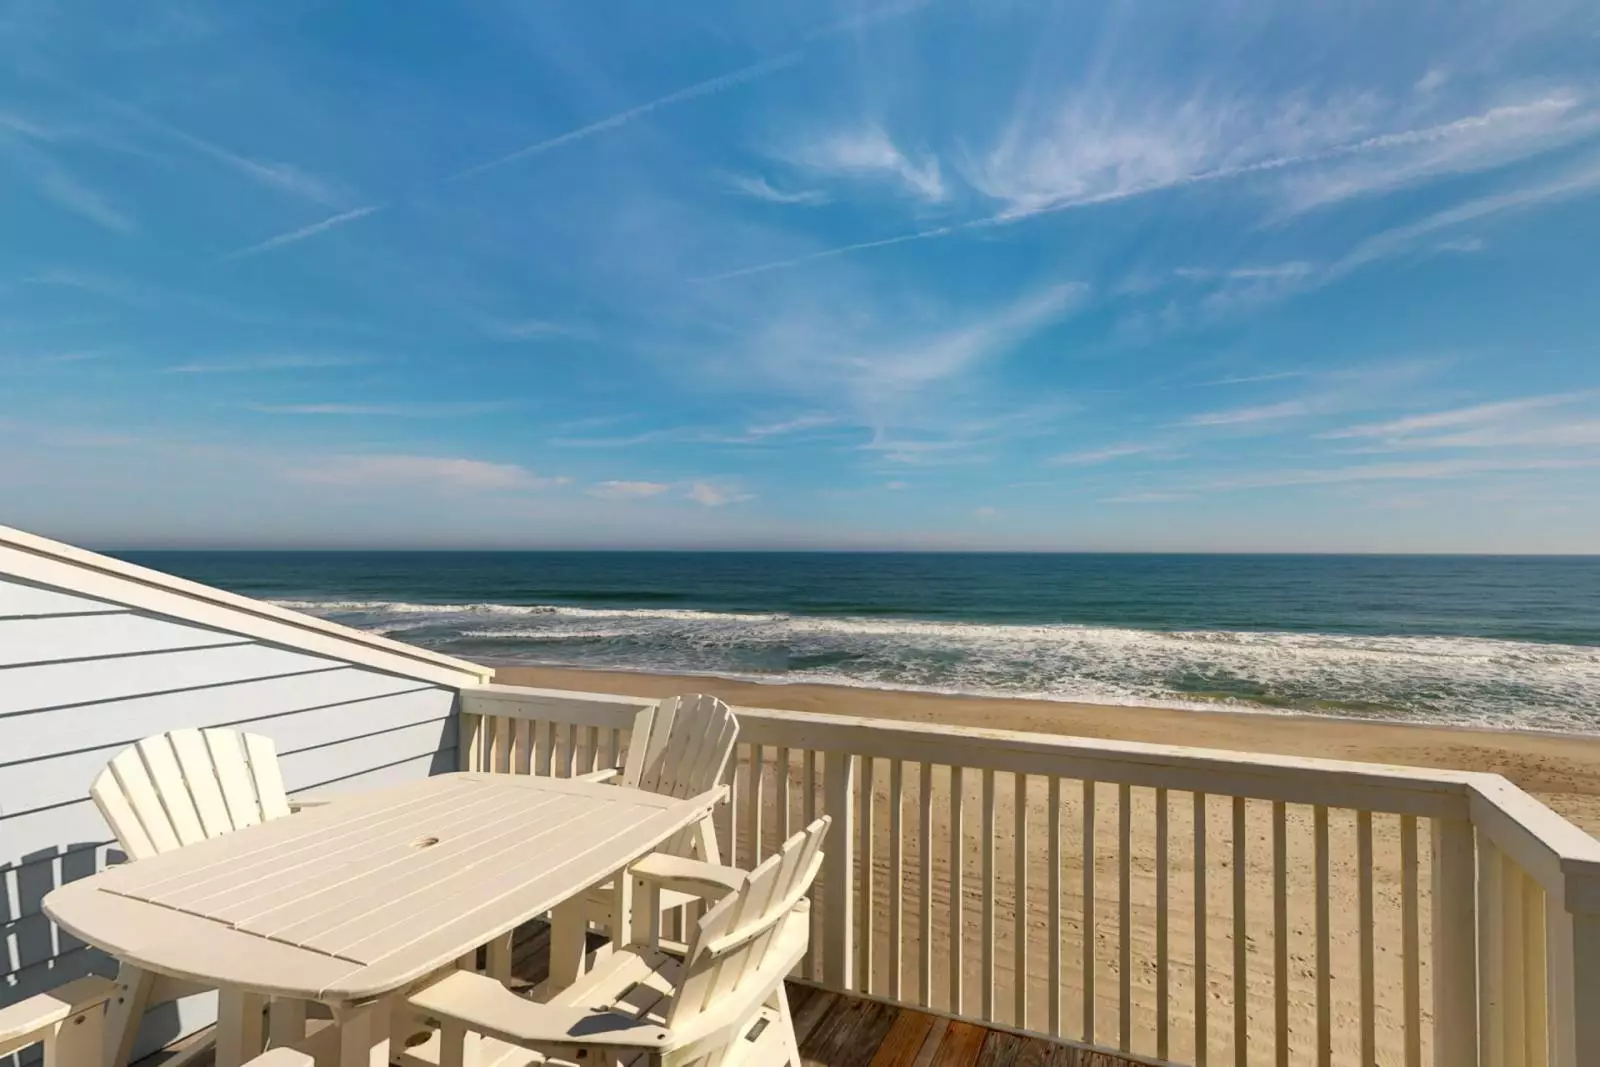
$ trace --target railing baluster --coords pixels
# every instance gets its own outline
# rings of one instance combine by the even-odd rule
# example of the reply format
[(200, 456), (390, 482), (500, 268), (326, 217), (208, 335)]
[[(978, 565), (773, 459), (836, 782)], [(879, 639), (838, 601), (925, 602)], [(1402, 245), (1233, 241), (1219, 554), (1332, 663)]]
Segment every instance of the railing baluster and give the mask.
[(1195, 1067), (1206, 1067), (1209, 1041), (1208, 1010), (1209, 998), (1207, 940), (1209, 921), (1206, 869), (1207, 820), (1207, 794), (1197, 791), (1192, 794), (1194, 890), (1194, 971)]
[(512, 765), (513, 773), (530, 776), (532, 765), (533, 723), (526, 719), (517, 721), (514, 740), (514, 759)]
[(1168, 913), (1168, 790), (1163, 787), (1155, 789), (1155, 803), (1156, 945), (1156, 969), (1155, 978), (1157, 1059), (1168, 1059), (1170, 1036)]
[(786, 841), (792, 835), (790, 803), (790, 770), (791, 766), (790, 751), (787, 746), (779, 746), (776, 751), (774, 781), (774, 798), (776, 819), (775, 836), (778, 843)]
[(1417, 817), (1413, 815), (1401, 815), (1402, 911), (1402, 952), (1404, 968), (1403, 997), (1405, 1016), (1405, 1067), (1421, 1067), (1420, 954)]
[(1478, 836), (1478, 905), (1479, 985), (1480, 1067), (1504, 1067), (1505, 1031), (1506, 962), (1504, 958), (1502, 928), (1504, 916), (1502, 885), (1505, 863), (1497, 846), (1485, 835)]
[[(739, 758), (739, 753), (737, 745), (730, 760), (727, 800), (729, 838), (725, 843), (726, 850), (725, 862), (735, 867), (741, 867), (739, 842), (741, 835), (740, 813), (743, 806), (740, 787), (742, 781), (748, 789), (748, 777), (746, 768)], [(743, 869), (749, 869), (754, 864), (745, 864)]]
[(875, 896), (874, 889), (875, 839), (874, 830), (875, 788), (874, 771), (876, 759), (865, 757), (860, 760), (859, 813), (859, 828), (860, 840), (856, 873), (859, 898), (858, 909), (859, 938), (855, 947), (858, 964), (858, 989), (866, 993), (872, 993), (875, 940)]
[(888, 887), (889, 954), (888, 965), (889, 969), (887, 995), (897, 1000), (902, 999), (903, 881), (903, 765), (901, 760), (890, 760), (889, 804), (890, 808), (889, 845), (890, 849)]
[(1326, 806), (1318, 805), (1314, 808), (1314, 858), (1316, 885), (1315, 902), (1315, 936), (1317, 967), (1316, 988), (1317, 1060), (1319, 1067), (1330, 1067), (1332, 1054), (1331, 1011), (1330, 861), (1329, 852), (1329, 813)]
[(1277, 1067), (1289, 1067), (1289, 1006), (1288, 991), (1289, 969), (1286, 816), (1286, 803), (1275, 800), (1272, 806), (1273, 934), (1274, 941), (1273, 974), (1275, 1059)]
[(585, 752), (582, 767), (582, 773), (588, 773), (600, 769), (599, 759), (600, 749), (599, 731), (597, 727), (591, 726), (586, 728), (585, 735)]
[(1548, 1036), (1547, 1057), (1551, 1067), (1576, 1067), (1575, 1022), (1572, 1015), (1575, 980), (1574, 923), (1559, 894), (1546, 893), (1545, 915), (1547, 955), (1547, 998), (1546, 1027)]
[(1524, 1020), (1526, 1044), (1525, 1062), (1530, 1067), (1548, 1067), (1547, 1027), (1548, 1001), (1545, 909), (1548, 898), (1539, 885), (1523, 871), (1518, 873), (1523, 883), (1522, 920), (1523, 960), (1522, 964), (1525, 986)]
[[(802, 815), (805, 825), (809, 825), (816, 819), (816, 751), (807, 747), (802, 753)], [(822, 937), (822, 908), (813, 905), (810, 915), (810, 942), (805, 972), (815, 981), (822, 977), (821, 954), (820, 948)], [(817, 890), (814, 882), (813, 897)]]
[(542, 776), (551, 776), (554, 758), (555, 724), (547, 720), (536, 722), (537, 732), (535, 774)]
[(1085, 779), (1082, 784), (1082, 854), (1083, 858), (1082, 881), (1082, 980), (1083, 992), (1082, 1015), (1082, 1039), (1087, 1045), (1095, 1042), (1096, 1022), (1095, 985), (1096, 929), (1095, 920), (1096, 782)]
[[(1473, 1062), (1477, 1055), (1477, 973), (1474, 868), (1475, 843), (1473, 825), (1465, 818), (1434, 817), (1430, 820), (1431, 852), (1432, 923), (1430, 931), (1433, 953), (1432, 975), (1434, 1010), (1433, 1037), (1433, 1064), (1437, 1067)], [(1370, 829), (1370, 815), (1360, 813), (1357, 824), (1364, 816)], [(1371, 1009), (1364, 999), (1363, 1012)], [(1370, 941), (1362, 947), (1370, 953)], [(1370, 999), (1370, 986), (1363, 990)]]
[(1359, 1015), (1361, 1064), (1376, 1064), (1375, 932), (1374, 916), (1372, 812), (1358, 811), (1357, 816), (1358, 935), (1359, 945)]
[(1504, 1060), (1507, 1067), (1526, 1067), (1524, 1058), (1527, 1046), (1526, 1023), (1524, 925), (1523, 921), (1525, 880), (1521, 870), (1509, 855), (1505, 855), (1502, 877), (1503, 920), (1503, 960), (1506, 971)]
[(1119, 1047), (1123, 1052), (1131, 1051), (1132, 1004), (1131, 905), (1131, 785), (1122, 782), (1119, 786), (1118, 820), (1119, 830)]
[(963, 825), (964, 790), (962, 767), (954, 764), (950, 770), (950, 819), (949, 922), (950, 996), (949, 1011), (959, 1016), (963, 1010), (964, 950)]
[(510, 763), (513, 721), (507, 717), (497, 716), (494, 720), (493, 747), (491, 769), (497, 773), (510, 773)]
[(995, 772), (986, 768), (982, 774), (982, 831), (980, 837), (980, 847), (982, 860), (981, 903), (981, 962), (982, 980), (980, 1001), (983, 1020), (994, 1019), (995, 961)]
[(572, 724), (567, 727), (564, 751), (562, 757), (563, 777), (573, 777), (576, 772), (576, 762), (578, 743), (578, 728), (576, 724)]
[(1049, 977), (1048, 982), (1048, 1032), (1059, 1036), (1062, 1032), (1062, 903), (1061, 866), (1062, 862), (1061, 839), (1061, 779), (1052, 775), (1048, 781), (1048, 794), (1046, 814), (1048, 843), (1047, 939)]
[(462, 771), (473, 772), (482, 770), (482, 733), (483, 715), (462, 711), (458, 718), (458, 765)]
[(830, 987), (842, 992), (855, 992), (856, 985), (854, 893), (855, 843), (855, 789), (860, 758), (853, 753), (828, 751), (824, 765), (826, 810), (833, 820), (828, 849), (824, 850), (825, 909), (824, 932), (824, 980)]
[(1015, 804), (1014, 859), (1014, 949), (1014, 1010), (1013, 1025), (1024, 1029), (1027, 1025), (1028, 981), (1027, 891), (1028, 887), (1027, 867), (1028, 859), (1028, 775), (1019, 773), (1014, 775)]
[(934, 843), (932, 825), (932, 763), (923, 762), (920, 769), (919, 792), (919, 917), (920, 927), (919, 950), (919, 1003), (925, 1007), (932, 1007), (932, 985), (933, 940), (932, 893)]
[(748, 869), (752, 869), (763, 860), (763, 814), (765, 805), (764, 772), (764, 749), (761, 744), (750, 745), (749, 765), (746, 783), (746, 806), (747, 836), (750, 851)]
[(1233, 918), (1233, 979), (1234, 993), (1233, 1012), (1235, 1055), (1236, 1067), (1248, 1067), (1248, 1022), (1246, 881), (1247, 847), (1246, 802), (1243, 796), (1234, 796), (1232, 804)]

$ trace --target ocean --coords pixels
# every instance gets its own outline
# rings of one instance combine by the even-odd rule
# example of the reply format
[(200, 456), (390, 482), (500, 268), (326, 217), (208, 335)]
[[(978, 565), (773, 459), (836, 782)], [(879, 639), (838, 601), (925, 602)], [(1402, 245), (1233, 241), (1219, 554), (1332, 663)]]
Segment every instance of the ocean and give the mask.
[(1416, 722), (1593, 733), (1600, 729), (1600, 558), (1226, 555), (573, 552), (184, 552), (118, 552), (122, 558), (332, 620), (480, 662), (709, 674), (771, 682), (794, 681), (1132, 705), (1295, 712)]

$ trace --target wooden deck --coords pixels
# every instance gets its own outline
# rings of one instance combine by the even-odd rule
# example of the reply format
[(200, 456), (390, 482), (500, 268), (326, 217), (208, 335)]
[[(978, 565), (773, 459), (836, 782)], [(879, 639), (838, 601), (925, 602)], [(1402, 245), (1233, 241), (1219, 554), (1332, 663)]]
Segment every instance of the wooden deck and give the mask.
[[(804, 1067), (1142, 1067), (1137, 1061), (1071, 1047), (1039, 1038), (989, 1028), (792, 981), (788, 987)], [(542, 923), (530, 923), (519, 931), (513, 956), (513, 974), (517, 984), (531, 989), (548, 975), (549, 927)], [(155, 1067), (190, 1044), (193, 1037), (139, 1063), (136, 1067)], [(210, 1067), (212, 1059), (208, 1053), (191, 1061), (194, 1067)]]

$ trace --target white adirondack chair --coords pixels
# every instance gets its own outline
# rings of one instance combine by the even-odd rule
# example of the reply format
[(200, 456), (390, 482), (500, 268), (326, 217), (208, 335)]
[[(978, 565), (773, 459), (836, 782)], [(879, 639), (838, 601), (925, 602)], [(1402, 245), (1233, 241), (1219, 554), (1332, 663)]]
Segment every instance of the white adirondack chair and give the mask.
[(102, 1052), (104, 1005), (115, 993), (115, 986), (107, 979), (91, 976), (69, 982), (57, 988), (0, 1009), (0, 1058), (39, 1043), (43, 1045), (43, 1067), (90, 1067), (99, 1063)]
[[(627, 760), (623, 768), (603, 770), (580, 777), (680, 798), (694, 797), (718, 786), (733, 753), (738, 733), (738, 722), (726, 703), (702, 693), (663, 699), (652, 716), (646, 737), (630, 737)], [(719, 863), (720, 855), (710, 817), (663, 846), (661, 852)]]
[[(91, 795), (130, 860), (136, 861), (276, 818), (316, 801), (297, 803), (288, 800), (271, 738), (223, 729), (182, 729), (139, 741), (116, 755), (92, 783)], [(147, 1007), (208, 990), (202, 986), (123, 966), (117, 979), (122, 991), (111, 1013), (110, 1067), (126, 1067), (140, 1020)], [(305, 1005), (294, 1001), (275, 1001), (272, 1010), (274, 1035), (304, 1032)]]
[(184, 729), (142, 740), (119, 753), (92, 783), (91, 794), (130, 859), (137, 860), (290, 814), (291, 808), (279, 769), (275, 747), (270, 738), (222, 729)]
[[(725, 703), (708, 695), (694, 694), (663, 700), (655, 711), (645, 736), (632, 736), (624, 768), (602, 770), (581, 777), (593, 781), (608, 781), (618, 786), (685, 798), (707, 792), (720, 784), (736, 744), (739, 722)], [(585, 955), (585, 934), (591, 925), (602, 934), (612, 932), (612, 885), (605, 882), (559, 908), (553, 913), (551, 985), (565, 985), (581, 974)], [(722, 857), (710, 816), (665, 842), (660, 853), (719, 864)], [(491, 951), (489, 973), (503, 981), (509, 980), (509, 946), (497, 946)], [(697, 902), (696, 896), (670, 891), (661, 895), (660, 906), (667, 913)]]
[[(464, 1065), (498, 1060), (508, 1044), (557, 1060), (599, 1067), (800, 1067), (801, 1062), (783, 981), (807, 950), (810, 905), (805, 896), (820, 867), (828, 818), (824, 816), (785, 842), (781, 849), (749, 873), (664, 855), (648, 856), (631, 870), (641, 896), (632, 939), (580, 981), (546, 1004), (526, 1001), (486, 976), (457, 971), (411, 997), (409, 1007), (440, 1027), (440, 1063)], [(662, 952), (651, 929), (659, 912), (654, 898), (670, 888), (716, 904), (695, 925), (684, 958)]]

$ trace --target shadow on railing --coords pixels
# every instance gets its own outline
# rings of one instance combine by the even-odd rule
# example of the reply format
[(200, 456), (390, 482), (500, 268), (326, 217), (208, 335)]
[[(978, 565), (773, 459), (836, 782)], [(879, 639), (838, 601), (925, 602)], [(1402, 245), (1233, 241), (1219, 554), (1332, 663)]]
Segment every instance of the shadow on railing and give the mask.
[[(751, 867), (818, 813), (834, 817), (803, 976), (827, 985), (945, 1014), (1042, 1033), (1088, 1047), (1188, 1065), (1249, 1062), (1472, 1065), (1600, 1064), (1600, 843), (1498, 776), (737, 708), (742, 732), (729, 803), (718, 811), (718, 833), (734, 863)], [(461, 758), (464, 769), (566, 776), (620, 763), (634, 722), (653, 700), (488, 685), (462, 694)]]

